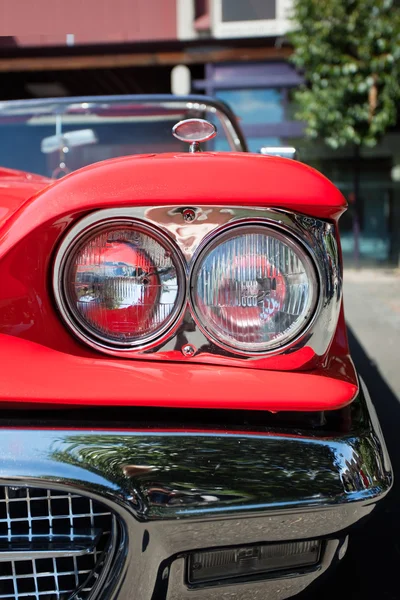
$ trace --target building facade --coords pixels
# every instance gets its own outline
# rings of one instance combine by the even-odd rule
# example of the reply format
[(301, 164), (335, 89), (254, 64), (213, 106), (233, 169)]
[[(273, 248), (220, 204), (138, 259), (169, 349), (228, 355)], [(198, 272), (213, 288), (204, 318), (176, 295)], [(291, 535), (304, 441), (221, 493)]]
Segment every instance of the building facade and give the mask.
[[(303, 125), (295, 116), (294, 91), (303, 81), (288, 60), (292, 50), (284, 37), (290, 26), (291, 0), (91, 0), (84, 1), (39, 0), (34, 4), (24, 4), (24, 19), (20, 14), (19, 4), (10, 0), (0, 0), (0, 93), (0, 99), (38, 96), (125, 93), (165, 93), (171, 91), (171, 70), (178, 64), (188, 65), (191, 91), (217, 97), (229, 103), (238, 116), (247, 138), (250, 150), (256, 152), (264, 145), (293, 145), (299, 150), (299, 159), (318, 168), (337, 184), (349, 201), (349, 210), (341, 220), (344, 255), (350, 263), (354, 246), (352, 229), (353, 153), (351, 147), (333, 152), (321, 142), (306, 140)], [(398, 263), (400, 239), (400, 129), (393, 129), (376, 148), (363, 152), (359, 209), (361, 224), (360, 257), (366, 264)], [(19, 32), (11, 37), (8, 32)]]

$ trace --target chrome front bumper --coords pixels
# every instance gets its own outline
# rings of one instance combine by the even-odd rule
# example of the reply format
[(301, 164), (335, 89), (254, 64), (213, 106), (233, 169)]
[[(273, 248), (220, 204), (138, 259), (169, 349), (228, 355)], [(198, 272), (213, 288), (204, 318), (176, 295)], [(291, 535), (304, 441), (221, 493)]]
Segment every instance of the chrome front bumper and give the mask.
[[(375, 412), (364, 389), (354, 404), (351, 433), (343, 436), (318, 437), (300, 432), (296, 435), (276, 431), (258, 432), (159, 430), (115, 430), (3, 428), (0, 437), (0, 485), (26, 485), (73, 491), (101, 500), (118, 515), (121, 525), (120, 547), (109, 579), (103, 586), (101, 598), (131, 599), (132, 595), (139, 600), (169, 600), (221, 598), (232, 600), (280, 599), (291, 597), (304, 589), (344, 554), (348, 528), (369, 514), (377, 503), (390, 489), (392, 482), (391, 467)], [(312, 539), (324, 539), (324, 552), (317, 567), (235, 584), (191, 589), (186, 582), (186, 560), (188, 553), (199, 549), (270, 542)]]

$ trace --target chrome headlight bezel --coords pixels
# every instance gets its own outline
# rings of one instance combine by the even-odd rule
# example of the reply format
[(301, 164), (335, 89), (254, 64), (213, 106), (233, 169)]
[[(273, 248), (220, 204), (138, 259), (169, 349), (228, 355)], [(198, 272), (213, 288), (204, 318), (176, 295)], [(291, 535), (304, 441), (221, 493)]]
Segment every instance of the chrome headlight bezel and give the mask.
[[(78, 222), (68, 233), (59, 247), (54, 264), (53, 277), (53, 291), (57, 306), (65, 322), (76, 336), (90, 346), (106, 352), (119, 352), (123, 353), (150, 348), (166, 339), (182, 317), (184, 312), (186, 295), (186, 278), (184, 261), (180, 251), (169, 237), (159, 229), (141, 220), (126, 217), (97, 219), (90, 216)], [(134, 229), (150, 236), (171, 253), (177, 273), (178, 285), (178, 295), (173, 309), (164, 325), (151, 334), (144, 336), (139, 341), (124, 342), (112, 339), (93, 330), (79, 314), (78, 310), (73, 306), (67, 287), (66, 277), (69, 271), (70, 266), (80, 247), (95, 234), (99, 234), (104, 230), (121, 227), (134, 228)]]
[[(280, 357), (279, 364), (286, 368), (306, 364), (314, 356), (323, 356), (329, 348), (338, 322), (342, 293), (342, 276), (336, 229), (333, 223), (287, 210), (270, 208), (209, 205), (164, 205), (158, 206), (131, 206), (123, 208), (100, 209), (82, 218), (67, 232), (56, 253), (53, 272), (53, 289), (56, 305), (68, 329), (82, 342), (99, 351), (109, 355), (150, 360), (190, 360), (213, 363), (251, 366), (251, 362), (261, 360), (263, 365), (272, 357), (272, 369), (278, 364), (275, 357)], [(305, 327), (283, 346), (279, 345), (266, 351), (244, 352), (222, 343), (203, 328), (192, 306), (190, 284), (198, 257), (206, 245), (232, 227), (239, 227), (252, 223), (278, 231), (306, 253), (314, 268), (317, 288), (317, 301)], [(128, 347), (119, 347), (87, 335), (70, 315), (64, 299), (62, 284), (63, 265), (71, 247), (90, 229), (113, 220), (136, 223), (166, 241), (179, 258), (182, 297), (180, 308), (176, 313), (174, 322), (159, 336)], [(190, 347), (190, 352), (184, 352), (184, 347)]]
[[(191, 265), (188, 289), (189, 293), (189, 299), (192, 315), (197, 325), (210, 340), (223, 349), (244, 357), (256, 357), (267, 356), (276, 351), (283, 352), (286, 348), (290, 347), (300, 338), (304, 336), (312, 325), (315, 318), (318, 313), (321, 296), (319, 292), (321, 279), (319, 270), (310, 248), (308, 248), (302, 239), (278, 224), (273, 224), (261, 219), (248, 219), (236, 221), (224, 227), (219, 228), (209, 235), (205, 237), (195, 254)], [(239, 232), (244, 234), (250, 229), (255, 230), (266, 230), (279, 239), (295, 252), (301, 254), (302, 261), (307, 270), (307, 275), (310, 282), (311, 296), (308, 306), (304, 323), (296, 328), (293, 334), (289, 336), (284, 343), (278, 340), (264, 345), (261, 349), (246, 349), (243, 344), (227, 343), (217, 334), (217, 330), (209, 323), (202, 316), (194, 296), (194, 288), (198, 272), (207, 254), (220, 245), (233, 233)]]

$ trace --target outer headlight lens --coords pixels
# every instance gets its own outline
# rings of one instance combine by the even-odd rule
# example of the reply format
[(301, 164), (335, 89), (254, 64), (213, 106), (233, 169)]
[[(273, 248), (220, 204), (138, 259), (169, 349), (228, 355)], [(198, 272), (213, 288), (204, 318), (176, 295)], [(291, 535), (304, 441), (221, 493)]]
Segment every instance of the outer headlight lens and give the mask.
[(306, 251), (288, 235), (264, 225), (241, 225), (232, 228), (212, 240), (201, 252), (194, 266), (191, 282), (191, 300), (193, 309), (201, 326), (217, 343), (245, 353), (265, 352), (285, 345), (296, 337), (304, 330), (311, 318), (317, 302), (318, 288), (314, 266)]
[(182, 306), (185, 290), (185, 284), (182, 265), (176, 250), (172, 248), (167, 239), (156, 231), (139, 223), (115, 222), (96, 226), (77, 241), (64, 260), (61, 294), (68, 318), (78, 327), (77, 332), (92, 337), (108, 346), (131, 348), (144, 345), (161, 336), (173, 323)]

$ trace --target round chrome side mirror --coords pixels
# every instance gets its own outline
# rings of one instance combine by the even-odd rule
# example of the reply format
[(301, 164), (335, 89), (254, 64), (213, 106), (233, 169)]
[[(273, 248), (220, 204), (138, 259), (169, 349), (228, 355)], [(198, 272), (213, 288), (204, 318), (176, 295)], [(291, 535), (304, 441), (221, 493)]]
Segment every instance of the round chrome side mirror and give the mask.
[(191, 119), (187, 119), (179, 122), (172, 128), (172, 134), (179, 140), (185, 142), (190, 143), (189, 152), (196, 152), (200, 151), (200, 143), (205, 142), (215, 137), (217, 133), (217, 128), (213, 124), (206, 120), (197, 118), (193, 118)]

